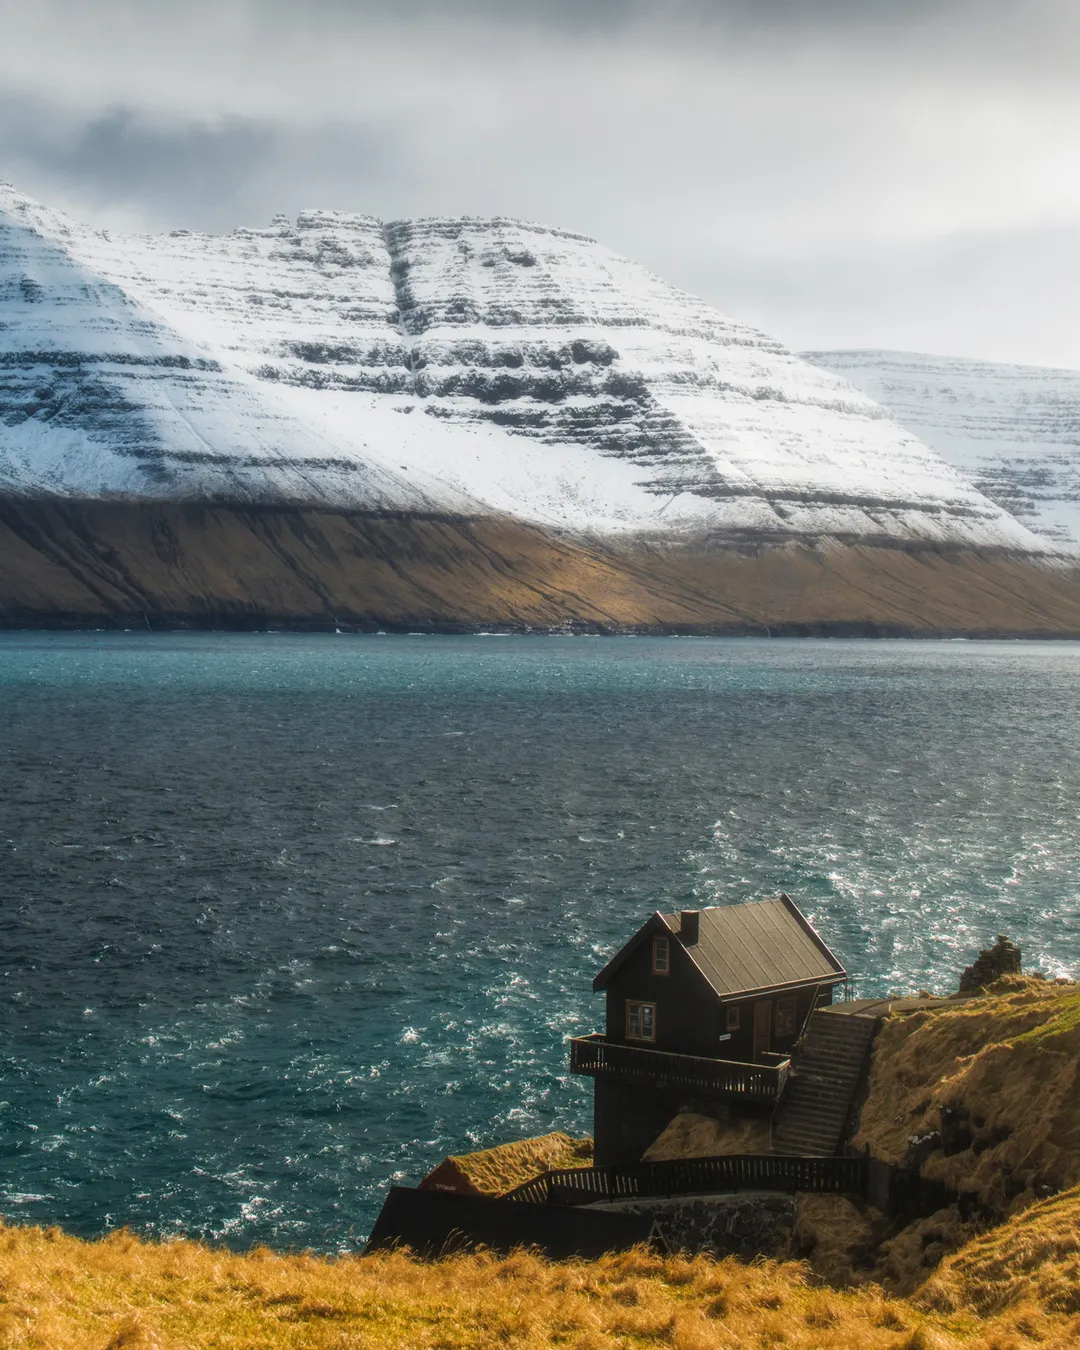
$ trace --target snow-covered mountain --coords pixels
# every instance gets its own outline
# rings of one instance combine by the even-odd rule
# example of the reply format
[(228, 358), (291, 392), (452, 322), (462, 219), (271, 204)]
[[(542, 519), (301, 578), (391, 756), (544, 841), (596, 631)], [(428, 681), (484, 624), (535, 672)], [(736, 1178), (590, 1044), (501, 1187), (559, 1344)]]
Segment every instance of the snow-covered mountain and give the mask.
[(1080, 371), (1005, 364), (904, 352), (865, 350), (803, 353), (807, 360), (850, 381), (889, 410), (897, 421), (922, 439), (986, 495), (1034, 529), (1066, 546), (1080, 547)]
[(834, 537), (851, 540), (908, 539), (1045, 551), (1048, 546), (896, 422), (866, 394), (581, 235), (503, 219), (425, 219), (382, 224), (369, 216), (315, 211), (220, 237), (179, 231), (160, 236), (123, 237), (89, 229), (5, 186), (0, 187), (0, 490), (24, 495), (313, 504), (460, 517), (504, 515), (578, 534), (676, 539)]

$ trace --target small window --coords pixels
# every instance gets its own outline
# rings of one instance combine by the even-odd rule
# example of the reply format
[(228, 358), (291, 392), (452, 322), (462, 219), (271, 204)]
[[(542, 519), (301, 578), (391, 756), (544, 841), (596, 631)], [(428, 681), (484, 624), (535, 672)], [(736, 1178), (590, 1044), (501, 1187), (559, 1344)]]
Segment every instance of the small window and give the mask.
[(657, 936), (653, 939), (652, 948), (652, 973), (666, 976), (670, 971), (670, 946), (668, 937)]
[(794, 997), (777, 999), (775, 1007), (775, 1032), (777, 1036), (790, 1036), (795, 1034), (796, 1004)]
[(735, 1005), (726, 1007), (726, 1031), (730, 1032), (739, 1031), (741, 1022), (741, 1009), (739, 1005)]
[(626, 1007), (626, 1035), (628, 1039), (654, 1042), (656, 1038), (656, 1007), (655, 1003), (627, 1000)]

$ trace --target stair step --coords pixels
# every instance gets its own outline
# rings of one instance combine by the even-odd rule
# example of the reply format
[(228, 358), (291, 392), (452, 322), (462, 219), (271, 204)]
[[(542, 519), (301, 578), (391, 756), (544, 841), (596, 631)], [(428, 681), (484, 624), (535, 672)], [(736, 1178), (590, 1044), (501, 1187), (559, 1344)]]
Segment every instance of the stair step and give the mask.
[(807, 1045), (799, 1057), (830, 1057), (842, 1059), (855, 1059), (865, 1057), (866, 1046), (853, 1047), (849, 1046), (823, 1046), (819, 1044)]
[(801, 1085), (798, 1089), (792, 1091), (788, 1100), (792, 1102), (805, 1102), (836, 1100), (838, 1089), (843, 1088), (847, 1093), (853, 1085), (849, 1084), (842, 1085), (831, 1083), (810, 1083)]
[(805, 1059), (814, 1058), (819, 1059), (858, 1060), (865, 1057), (866, 1047), (839, 1047), (815, 1045), (808, 1045), (797, 1057)]
[(857, 1080), (852, 1079), (841, 1082), (833, 1080), (821, 1080), (803, 1083), (798, 1090), (792, 1094), (791, 1100), (813, 1099), (825, 1096), (834, 1098), (850, 1096)]
[(818, 1041), (812, 1040), (805, 1042), (802, 1053), (814, 1053), (844, 1055), (854, 1056), (864, 1054), (866, 1049), (865, 1043), (852, 1044), (848, 1042)]
[(832, 1035), (824, 1036), (817, 1036), (810, 1033), (804, 1039), (803, 1044), (809, 1045), (811, 1044), (848, 1047), (853, 1048), (865, 1045), (867, 1043), (864, 1038)]
[(832, 1109), (838, 1111), (842, 1108), (846, 1111), (846, 1106), (843, 1101), (838, 1101), (834, 1095), (822, 1093), (812, 1095), (802, 1094), (798, 1096), (794, 1095), (785, 1102), (785, 1114), (796, 1107), (819, 1111)]
[(841, 1142), (856, 1091), (866, 1069), (870, 1044), (878, 1025), (874, 1020), (821, 1010), (812, 1014), (803, 1038), (792, 1057), (792, 1072), (774, 1121), (773, 1151), (779, 1153), (834, 1155)]
[(810, 1035), (804, 1039), (803, 1044), (808, 1047), (812, 1046), (833, 1048), (849, 1050), (856, 1050), (864, 1048), (869, 1042), (862, 1038), (834, 1037), (817, 1037)]
[(865, 1051), (861, 1051), (856, 1055), (845, 1055), (817, 1053), (812, 1050), (796, 1055), (796, 1059), (801, 1065), (816, 1064), (834, 1064), (840, 1066), (850, 1066), (861, 1065), (866, 1057)]
[(860, 1040), (854, 1043), (847, 1040), (832, 1039), (824, 1040), (809, 1038), (803, 1043), (806, 1051), (815, 1050), (840, 1053), (860, 1053), (864, 1051), (867, 1043)]

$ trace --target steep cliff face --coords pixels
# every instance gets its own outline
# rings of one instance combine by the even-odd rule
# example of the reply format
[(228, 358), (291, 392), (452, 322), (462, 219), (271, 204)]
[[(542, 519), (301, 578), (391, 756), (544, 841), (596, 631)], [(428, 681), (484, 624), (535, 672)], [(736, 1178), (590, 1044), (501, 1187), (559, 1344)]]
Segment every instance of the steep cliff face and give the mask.
[(1080, 550), (1080, 371), (994, 363), (903, 352), (875, 351), (804, 352), (805, 359), (851, 382), (890, 411), (897, 421), (922, 439), (968, 480), (1032, 529), (1073, 550)]
[[(314, 502), (386, 510), (480, 510), (480, 504), (431, 480), (419, 464), (407, 475), (378, 457), (363, 455), (363, 434), (321, 424), (235, 356), (236, 306), (258, 311), (263, 294), (247, 288), (245, 267), (258, 267), (245, 247), (227, 287), (209, 258), (203, 286), (191, 271), (156, 269), (154, 287), (146, 281), (154, 249), (96, 234), (21, 199), (0, 221), (0, 490), (96, 498), (207, 499)], [(270, 257), (262, 284), (278, 296), (287, 286)], [(272, 325), (246, 316), (247, 331), (272, 332)], [(216, 285), (215, 304), (207, 305), (207, 290)], [(214, 343), (206, 341), (212, 314)], [(368, 435), (381, 428), (377, 415)], [(133, 269), (133, 277), (111, 277)]]
[(1047, 547), (896, 424), (864, 394), (590, 240), (564, 232), (505, 220), (414, 220), (382, 225), (372, 217), (313, 211), (263, 230), (121, 238), (85, 228), (5, 187), (0, 192), (0, 278), (6, 323), (0, 334), (0, 481), (11, 491), (328, 504), (377, 510), (506, 515), (590, 535), (630, 534), (677, 540), (830, 536), (853, 540), (896, 539), (1038, 551)]
[(1020, 537), (954, 474), (851, 387), (799, 361), (773, 340), (724, 316), (587, 238), (515, 222), (434, 219), (394, 223), (387, 227), (404, 331), (411, 337), (414, 388), (432, 414), (462, 422), (488, 421), (542, 442), (580, 446), (579, 465), (613, 458), (654, 501), (650, 510), (635, 502), (634, 513), (665, 532), (701, 530), (764, 535), (823, 534), (857, 537), (893, 536), (973, 541)]

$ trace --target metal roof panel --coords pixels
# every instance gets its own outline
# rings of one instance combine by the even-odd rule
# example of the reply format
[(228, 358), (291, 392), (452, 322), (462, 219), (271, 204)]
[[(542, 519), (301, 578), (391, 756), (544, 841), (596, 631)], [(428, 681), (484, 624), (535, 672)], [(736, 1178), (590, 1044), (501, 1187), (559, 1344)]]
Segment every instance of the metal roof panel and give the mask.
[[(684, 947), (720, 998), (747, 991), (816, 982), (833, 984), (847, 976), (843, 967), (787, 895), (777, 899), (701, 909), (698, 942)], [(662, 916), (677, 935), (680, 928), (680, 914)]]

